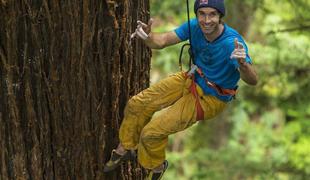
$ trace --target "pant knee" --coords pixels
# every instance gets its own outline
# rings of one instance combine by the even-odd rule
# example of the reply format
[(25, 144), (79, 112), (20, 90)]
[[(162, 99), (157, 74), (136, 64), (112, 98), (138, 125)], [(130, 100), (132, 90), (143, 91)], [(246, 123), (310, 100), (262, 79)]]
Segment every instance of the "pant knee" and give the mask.
[(135, 100), (135, 97), (133, 97), (129, 99), (126, 105), (126, 110), (128, 110), (132, 112), (135, 112), (141, 108), (138, 107), (141, 107), (141, 103), (139, 101)]
[(165, 136), (160, 134), (161, 133), (155, 133), (150, 130), (146, 128), (144, 128), (141, 133), (140, 138), (140, 143), (142, 143), (145, 147), (152, 148), (152, 145), (159, 143), (164, 139), (165, 139)]
[(140, 143), (144, 145), (145, 146), (147, 146), (148, 145), (150, 141), (153, 137), (150, 132), (146, 129), (144, 128), (141, 133), (140, 138)]

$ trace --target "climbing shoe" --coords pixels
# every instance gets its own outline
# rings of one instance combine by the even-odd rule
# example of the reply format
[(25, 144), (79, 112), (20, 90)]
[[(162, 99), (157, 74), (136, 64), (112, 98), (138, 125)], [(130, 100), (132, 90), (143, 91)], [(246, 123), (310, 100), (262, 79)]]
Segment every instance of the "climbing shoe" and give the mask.
[(147, 177), (146, 180), (160, 180), (162, 177), (164, 173), (168, 167), (168, 162), (166, 159), (163, 164), (164, 166), (164, 167), (163, 171), (159, 172), (155, 172), (151, 171), (150, 172)]
[(122, 162), (130, 159), (131, 157), (131, 151), (128, 150), (124, 155), (121, 155), (117, 153), (115, 149), (113, 150), (112, 151), (111, 156), (109, 161), (104, 165), (104, 172), (109, 172), (117, 168)]

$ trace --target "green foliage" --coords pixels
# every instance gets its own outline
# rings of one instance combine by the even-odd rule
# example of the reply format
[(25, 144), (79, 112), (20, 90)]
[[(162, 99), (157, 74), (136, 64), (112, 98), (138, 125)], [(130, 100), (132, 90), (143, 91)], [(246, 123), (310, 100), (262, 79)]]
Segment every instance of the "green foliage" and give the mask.
[(309, 119), (301, 119), (298, 121), (289, 123), (285, 128), (285, 137), (284, 141), (290, 155), (289, 160), (293, 167), (307, 174), (310, 174), (310, 156), (309, 158), (310, 150), (310, 123)]
[[(181, 23), (187, 19), (187, 16), (186, 11), (187, 13), (186, 1), (164, 1), (154, 0), (150, 0), (151, 4), (151, 16), (160, 17), (162, 20), (170, 22), (179, 24), (180, 23)], [(193, 7), (193, 3), (194, 1), (189, 0), (189, 6), (190, 16), (193, 17), (194, 17)]]
[[(174, 46), (168, 47), (159, 51), (154, 49), (153, 54), (153, 58), (152, 71), (153, 75), (157, 74), (156, 79), (153, 79), (152, 82), (156, 81), (163, 78), (172, 73), (176, 73), (176, 72), (180, 71), (179, 62), (180, 51), (183, 44), (185, 44), (186, 43), (181, 43), (179, 44)], [(188, 47), (185, 47), (182, 56), (182, 69), (186, 71), (189, 67), (189, 60)]]
[(309, 155), (310, 151), (309, 147), (309, 121), (305, 121), (301, 123), (291, 123), (285, 126), (285, 118), (280, 109), (275, 110), (271, 112), (267, 112), (263, 115), (254, 121), (250, 120), (243, 108), (239, 107), (234, 109), (233, 116), (230, 118), (234, 125), (233, 129), (230, 135), (229, 141), (223, 146), (218, 149), (212, 149), (205, 141), (206, 132), (200, 133), (203, 128), (208, 128), (209, 123), (202, 123), (190, 129), (189, 137), (185, 141), (187, 147), (192, 147), (180, 153), (171, 152), (168, 156), (168, 160), (172, 163), (167, 177), (177, 177), (181, 179), (268, 179), (285, 179), (289, 177), (293, 179), (302, 179), (309, 174)]

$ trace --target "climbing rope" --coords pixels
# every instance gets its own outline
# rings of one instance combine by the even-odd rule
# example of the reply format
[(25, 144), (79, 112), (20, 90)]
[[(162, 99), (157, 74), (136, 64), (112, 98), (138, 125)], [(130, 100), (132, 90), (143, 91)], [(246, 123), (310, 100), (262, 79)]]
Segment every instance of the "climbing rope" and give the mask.
[(189, 62), (188, 67), (189, 65), (189, 70), (188, 70), (189, 72), (192, 67), (192, 65), (195, 65), (195, 61), (194, 54), (192, 51), (193, 50), (192, 45), (192, 37), (191, 32), (190, 17), (189, 4), (189, 0), (186, 0), (187, 12), (187, 18), (189, 38), (189, 43), (184, 44), (181, 48), (180, 54), (179, 57), (179, 67), (180, 71), (184, 70), (182, 68), (182, 59), (184, 48), (187, 46), (189, 46), (188, 52), (189, 56)]

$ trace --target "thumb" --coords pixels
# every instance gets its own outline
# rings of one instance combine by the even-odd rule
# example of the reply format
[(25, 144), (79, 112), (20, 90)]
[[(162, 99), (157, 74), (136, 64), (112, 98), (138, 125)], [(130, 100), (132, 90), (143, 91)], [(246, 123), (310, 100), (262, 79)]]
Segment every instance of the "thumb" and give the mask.
[(234, 42), (235, 49), (238, 49), (238, 39), (236, 38), (235, 37)]
[(148, 26), (151, 27), (153, 23), (154, 19), (153, 21), (153, 18), (150, 18), (149, 22), (148, 20)]

